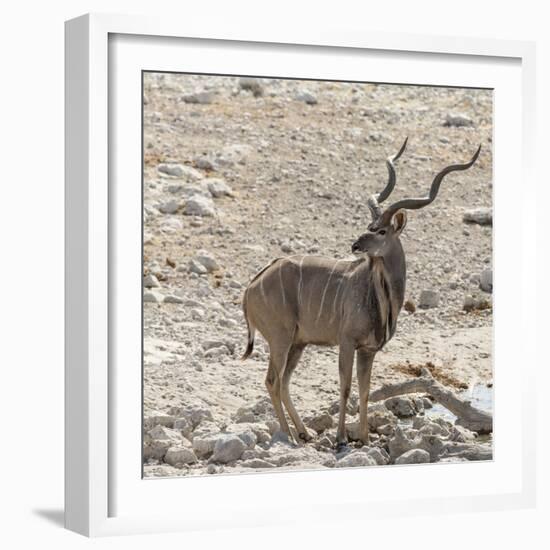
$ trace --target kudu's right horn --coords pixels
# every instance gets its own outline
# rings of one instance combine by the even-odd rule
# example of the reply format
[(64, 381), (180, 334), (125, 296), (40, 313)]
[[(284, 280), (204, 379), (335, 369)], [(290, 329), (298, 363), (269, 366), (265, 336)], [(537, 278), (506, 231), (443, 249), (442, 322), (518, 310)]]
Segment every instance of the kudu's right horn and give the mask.
[(388, 223), (396, 212), (400, 209), (408, 209), (410, 210), (422, 208), (430, 204), (434, 201), (438, 194), (441, 183), (445, 176), (450, 173), (456, 171), (461, 171), (469, 169), (476, 161), (481, 151), (481, 144), (469, 162), (462, 164), (453, 164), (446, 167), (436, 175), (431, 185), (429, 193), (427, 197), (417, 198), (403, 199), (391, 205), (383, 212), (382, 216), (381, 225)]

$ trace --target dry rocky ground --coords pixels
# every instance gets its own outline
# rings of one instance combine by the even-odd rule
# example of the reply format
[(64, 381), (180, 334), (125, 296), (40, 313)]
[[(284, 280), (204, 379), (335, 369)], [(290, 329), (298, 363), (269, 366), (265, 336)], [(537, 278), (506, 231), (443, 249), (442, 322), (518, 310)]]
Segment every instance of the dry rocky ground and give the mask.
[[(465, 393), (492, 386), (492, 229), (486, 218), (492, 203), (492, 92), (484, 90), (240, 78), (146, 73), (144, 81), (144, 473), (148, 477), (260, 471), (277, 468), (318, 468), (482, 459), (491, 458), (491, 446), (441, 413), (425, 396), (410, 396), (373, 404), (371, 417), (372, 443), (367, 446), (353, 445), (339, 454), (333, 450), (338, 393), (337, 348), (307, 348), (290, 386), (293, 400), (312, 431), (319, 433), (312, 443), (296, 446), (281, 438), (264, 384), (269, 350), (259, 335), (253, 356), (245, 362), (239, 361), (247, 339), (241, 306), (242, 292), (253, 275), (273, 257), (311, 252), (341, 259), (349, 256), (351, 243), (368, 225), (367, 195), (382, 189), (387, 177), (385, 157), (396, 152), (407, 135), (410, 144), (397, 165), (397, 187), (390, 200), (425, 194), (435, 174), (447, 164), (467, 161), (481, 142), (482, 152), (473, 169), (448, 176), (434, 205), (411, 213), (402, 238), (408, 265), (407, 296), (409, 311), (402, 310), (395, 337), (375, 359), (372, 388), (418, 375), (419, 367), (429, 363), (438, 380)], [(349, 434), (352, 440), (356, 429), (357, 400), (352, 398), (348, 412)], [(484, 408), (491, 408), (490, 391), (484, 394)]]

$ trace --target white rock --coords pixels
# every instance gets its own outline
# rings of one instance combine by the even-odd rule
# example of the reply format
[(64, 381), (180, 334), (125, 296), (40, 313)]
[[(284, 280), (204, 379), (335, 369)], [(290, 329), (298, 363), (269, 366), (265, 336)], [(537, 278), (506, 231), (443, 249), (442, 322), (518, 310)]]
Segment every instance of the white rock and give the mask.
[(206, 184), (207, 188), (210, 193), (214, 198), (218, 198), (226, 196), (232, 196), (233, 194), (232, 188), (223, 180), (218, 178), (209, 178), (204, 181)]
[(488, 269), (481, 272), (480, 277), (480, 286), (481, 290), (486, 291), (484, 292), (492, 293), (493, 289), (493, 274), (492, 269)]
[(183, 96), (183, 102), (191, 104), (199, 104), (204, 105), (211, 104), (214, 100), (214, 93), (207, 91), (202, 91)]
[(145, 434), (144, 439), (143, 458), (146, 460), (152, 459), (159, 460), (163, 459), (168, 449), (174, 444), (169, 441), (158, 440), (154, 440), (147, 434)]
[(184, 446), (184, 439), (180, 432), (158, 425), (146, 433), (144, 439), (144, 458), (147, 459), (151, 458), (158, 459), (162, 459), (170, 447), (177, 446)]
[(144, 420), (145, 427), (151, 429), (158, 425), (170, 428), (174, 427), (175, 418), (171, 415), (166, 414), (156, 411), (152, 411)]
[(218, 434), (210, 434), (212, 435), (196, 436), (193, 437), (193, 449), (196, 454), (199, 458), (205, 458), (212, 454), (216, 443), (218, 439)]
[(157, 169), (160, 174), (175, 177), (182, 177), (183, 173), (183, 166), (179, 164), (162, 163), (158, 165)]
[(241, 247), (245, 250), (248, 250), (257, 253), (261, 253), (261, 254), (265, 253), (265, 249), (262, 245), (256, 244), (246, 244)]
[(311, 417), (305, 419), (305, 424), (310, 428), (320, 434), (326, 430), (332, 428), (333, 424), (333, 419), (331, 415), (327, 413), (322, 414)]
[(210, 217), (215, 216), (216, 210), (213, 203), (211, 199), (200, 195), (193, 195), (185, 202), (183, 212), (186, 215), (191, 215), (205, 217)]
[[(271, 437), (268, 426), (264, 423), (241, 423), (231, 424), (226, 427), (226, 431), (229, 433), (234, 433), (238, 435), (245, 433), (252, 432), (256, 439), (254, 444), (259, 443), (270, 443)], [(245, 443), (251, 440), (250, 436), (245, 436), (245, 438), (241, 437)]]
[(378, 433), (380, 433), (379, 430), (382, 426), (392, 425), (396, 425), (399, 419), (384, 405), (383, 407), (375, 408), (371, 405), (368, 412), (368, 425), (370, 430), (374, 430)]
[(185, 418), (193, 427), (196, 430), (199, 425), (210, 423), (209, 430), (211, 431), (215, 430), (217, 431), (220, 429), (214, 424), (214, 420), (211, 412), (208, 408), (198, 405), (189, 405), (184, 407), (170, 407), (169, 413), (178, 418)]
[(174, 200), (170, 200), (166, 202), (161, 204), (160, 204), (158, 208), (160, 212), (164, 213), (165, 214), (173, 214), (177, 212), (180, 207), (180, 203), (178, 201)]
[[(352, 415), (356, 415), (359, 411), (359, 405), (358, 394), (352, 393), (349, 398), (347, 403), (346, 410), (347, 414)], [(334, 415), (339, 413), (339, 400), (335, 400), (330, 406), (328, 410), (329, 414)]]
[(155, 275), (150, 273), (151, 274), (149, 274), (143, 278), (143, 286), (146, 288), (156, 288), (160, 287), (160, 283)]
[(421, 308), (427, 309), (428, 308), (436, 308), (439, 304), (439, 292), (432, 290), (423, 290), (421, 293), (418, 305)]
[(431, 459), (435, 461), (442, 453), (446, 444), (446, 440), (440, 436), (434, 435), (428, 435), (421, 433), (416, 430), (409, 428), (405, 430), (402, 427), (398, 426), (393, 437), (389, 440), (388, 445), (391, 458), (395, 460), (400, 456), (406, 452), (415, 449), (422, 449), (428, 452)]
[(208, 340), (204, 340), (201, 345), (201, 346), (205, 352), (206, 351), (212, 348), (217, 348), (225, 345), (225, 341), (221, 339), (210, 339)]
[(254, 449), (255, 446), (258, 440), (256, 436), (252, 430), (244, 430), (237, 433), (236, 434), (243, 442), (246, 446), (247, 449)]
[(239, 465), (243, 466), (241, 467), (258, 469), (267, 468), (274, 468), (275, 465), (267, 461), (260, 458), (252, 458), (244, 461)]
[(466, 115), (462, 113), (447, 113), (444, 123), (445, 126), (462, 127), (469, 126), (473, 126), (473, 120)]
[(188, 270), (193, 273), (196, 273), (200, 275), (206, 274), (207, 272), (206, 268), (201, 264), (194, 259), (190, 259), (188, 263)]
[(293, 252), (293, 248), (290, 242), (288, 241), (284, 241), (280, 246), (282, 252), (287, 253), (291, 253)]
[(207, 188), (201, 185), (191, 184), (184, 184), (178, 183), (176, 184), (172, 184), (167, 187), (167, 190), (171, 193), (180, 195), (185, 198), (188, 198), (195, 195), (199, 195), (204, 196), (210, 198), (211, 195)]
[(336, 460), (332, 452), (318, 451), (314, 447), (307, 445), (296, 447), (283, 443), (279, 443), (272, 446), (269, 450), (269, 456), (262, 457), (278, 466), (286, 466), (314, 468), (325, 467), (335, 467)]
[(271, 445), (280, 444), (285, 444), (289, 445), (291, 442), (289, 436), (286, 432), (282, 431), (277, 431), (272, 434), (272, 436), (270, 442)]
[[(265, 423), (268, 428), (270, 434), (272, 435), (279, 431), (280, 431), (280, 425), (278, 421), (272, 418), (266, 418)], [(271, 413), (272, 417), (275, 414), (273, 410)]]
[(202, 303), (192, 299), (186, 299), (184, 303), (185, 306), (190, 307), (202, 307)]
[[(420, 434), (441, 436), (444, 437), (449, 437), (450, 433), (449, 429), (445, 426), (428, 420), (424, 424), (419, 430)], [(415, 427), (414, 424), (413, 422), (413, 427)]]
[(252, 147), (246, 144), (235, 143), (223, 147), (221, 151), (217, 152), (214, 162), (217, 166), (224, 166), (229, 167), (238, 164), (245, 164), (247, 158), (252, 151)]
[(263, 95), (264, 91), (261, 79), (248, 77), (241, 77), (239, 80), (239, 85), (242, 90), (246, 90), (253, 93), (254, 97), (259, 97)]
[(206, 350), (203, 354), (205, 358), (216, 358), (224, 356), (230, 355), (230, 350), (224, 345), (217, 347)]
[(395, 459), (395, 464), (411, 464), (430, 463), (430, 454), (426, 451), (422, 449), (411, 449), (401, 455)]
[(384, 465), (389, 463), (390, 459), (389, 455), (384, 449), (377, 447), (372, 447), (365, 453), (369, 456), (375, 461), (377, 465)]
[(198, 321), (203, 320), (205, 316), (205, 312), (204, 309), (200, 308), (192, 308), (190, 311), (191, 318)]
[(152, 429), (148, 432), (152, 439), (157, 440), (169, 440), (174, 442), (181, 443), (183, 439), (182, 435), (178, 431), (161, 425), (157, 425)]
[(473, 432), (466, 428), (457, 424), (451, 426), (450, 433), (450, 440), (453, 441), (465, 443), (475, 441), (477, 436), (475, 432)]
[(220, 434), (220, 435), (215, 444), (213, 454), (211, 458), (211, 462), (226, 463), (231, 462), (239, 459), (247, 447), (240, 437), (234, 434)]
[(398, 417), (402, 418), (415, 416), (418, 411), (417, 407), (414, 401), (411, 397), (407, 396), (395, 396), (385, 400), (384, 403), (388, 410)]
[(466, 223), (470, 223), (482, 225), (492, 225), (492, 208), (488, 207), (481, 207), (479, 208), (473, 209), (465, 211), (463, 215), (463, 221)]
[(169, 303), (180, 304), (184, 302), (183, 298), (179, 297), (180, 296), (169, 294), (171, 295), (166, 295), (164, 298), (164, 303)]
[(167, 215), (162, 221), (160, 229), (164, 233), (176, 233), (183, 229), (183, 225), (182, 221), (175, 216), (169, 216)]
[(180, 418), (176, 418), (173, 422), (173, 429), (181, 432), (185, 438), (190, 439), (192, 430), (192, 426), (190, 422), (189, 422), (187, 418), (182, 417)]
[(165, 454), (164, 461), (169, 464), (173, 466), (180, 464), (191, 464), (197, 462), (197, 457), (191, 448), (181, 446), (174, 447), (170, 447)]
[(464, 297), (463, 305), (463, 309), (468, 312), (476, 310), (483, 310), (491, 308), (491, 302), (486, 298), (482, 296), (472, 295), (468, 295)]
[(206, 156), (199, 156), (194, 159), (194, 162), (197, 167), (198, 168), (204, 170), (215, 170), (215, 165), (212, 161), (211, 159)]
[(374, 466), (378, 465), (376, 461), (372, 456), (370, 456), (366, 453), (358, 451), (354, 451), (344, 456), (344, 457), (337, 461), (335, 466), (338, 468), (357, 467)]
[(156, 291), (152, 290), (144, 292), (143, 299), (144, 302), (157, 303), (162, 303), (164, 299), (164, 296), (160, 293)]
[(210, 272), (216, 271), (220, 269), (220, 265), (212, 254), (205, 250), (199, 250), (193, 259), (200, 264), (205, 268), (207, 272), (212, 273)]
[(295, 96), (296, 100), (301, 101), (309, 105), (313, 105), (317, 104), (317, 98), (310, 92), (305, 90), (300, 92)]
[(190, 182), (200, 181), (203, 177), (202, 173), (194, 168), (193, 167), (181, 164), (171, 164), (165, 163), (158, 166), (158, 171), (163, 175), (171, 176), (180, 179), (184, 179)]

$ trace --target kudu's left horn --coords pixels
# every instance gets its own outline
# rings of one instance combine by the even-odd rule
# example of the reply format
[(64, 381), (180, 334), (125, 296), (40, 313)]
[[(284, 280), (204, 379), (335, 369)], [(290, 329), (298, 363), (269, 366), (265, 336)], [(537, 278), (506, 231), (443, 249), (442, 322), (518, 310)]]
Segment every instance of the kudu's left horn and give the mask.
[(385, 159), (388, 171), (388, 180), (386, 186), (380, 193), (371, 195), (367, 202), (369, 208), (374, 222), (383, 214), (379, 205), (389, 197), (395, 187), (396, 179), (396, 175), (395, 168), (393, 163), (399, 159), (406, 147), (408, 140), (408, 136), (404, 141), (398, 153)]

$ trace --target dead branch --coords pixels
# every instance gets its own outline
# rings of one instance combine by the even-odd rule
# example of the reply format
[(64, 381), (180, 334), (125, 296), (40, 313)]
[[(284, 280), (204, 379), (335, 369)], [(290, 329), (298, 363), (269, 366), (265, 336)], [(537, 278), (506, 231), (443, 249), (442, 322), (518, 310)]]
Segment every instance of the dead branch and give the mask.
[(458, 417), (456, 423), (480, 434), (492, 433), (493, 423), (492, 415), (473, 406), (470, 401), (460, 399), (455, 393), (438, 382), (431, 374), (428, 369), (423, 368), (421, 376), (417, 378), (394, 384), (388, 385), (373, 391), (369, 397), (369, 401), (373, 402), (385, 400), (387, 398), (410, 393), (426, 393)]

